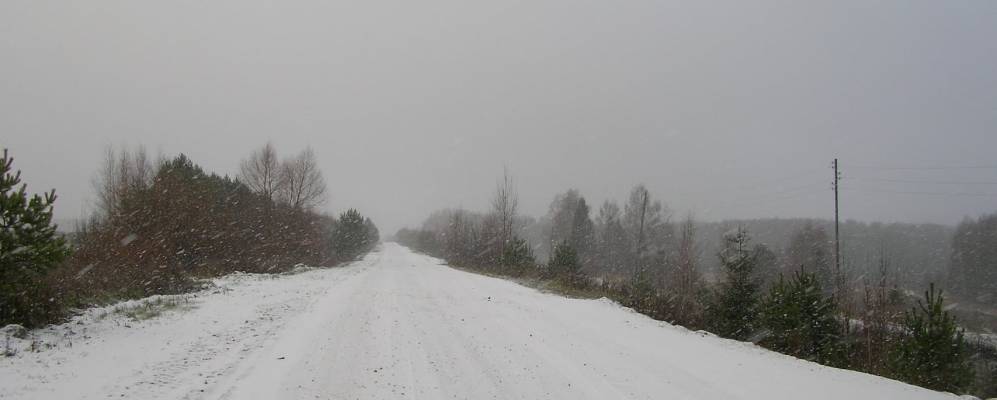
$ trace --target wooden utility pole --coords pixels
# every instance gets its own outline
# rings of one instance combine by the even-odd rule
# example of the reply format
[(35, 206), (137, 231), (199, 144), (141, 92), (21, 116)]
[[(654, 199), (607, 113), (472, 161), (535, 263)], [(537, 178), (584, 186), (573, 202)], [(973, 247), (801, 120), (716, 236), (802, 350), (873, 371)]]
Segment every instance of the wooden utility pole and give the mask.
[(840, 277), (841, 270), (840, 241), (839, 214), (839, 185), (841, 178), (839, 170), (839, 163), (837, 158), (835, 158), (832, 165), (834, 172), (833, 188), (834, 192), (835, 232), (835, 273)]

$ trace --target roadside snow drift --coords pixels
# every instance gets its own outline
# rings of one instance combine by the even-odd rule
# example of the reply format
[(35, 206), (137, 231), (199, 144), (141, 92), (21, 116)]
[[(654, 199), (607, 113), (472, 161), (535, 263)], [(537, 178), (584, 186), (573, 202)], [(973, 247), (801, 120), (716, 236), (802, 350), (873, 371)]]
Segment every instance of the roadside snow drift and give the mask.
[(73, 322), (32, 332), (37, 350), (24, 349), (23, 340), (15, 356), (0, 358), (0, 398), (9, 399), (426, 399), (824, 399), (832, 400), (887, 399), (953, 399), (957, 397), (865, 374), (820, 366), (740, 343), (657, 322), (605, 300), (577, 300), (546, 294), (510, 282), (454, 270), (390, 242), (363, 260), (343, 268), (312, 270), (288, 276), (236, 275), (216, 280), (216, 288), (168, 302), (163, 311), (94, 310)]

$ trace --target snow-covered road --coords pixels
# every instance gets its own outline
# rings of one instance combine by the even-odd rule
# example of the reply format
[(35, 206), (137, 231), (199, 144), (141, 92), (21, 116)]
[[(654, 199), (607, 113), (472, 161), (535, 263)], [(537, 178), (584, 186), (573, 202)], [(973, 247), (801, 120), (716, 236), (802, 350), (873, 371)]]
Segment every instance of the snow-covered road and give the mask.
[(657, 322), (604, 300), (577, 300), (541, 293), (511, 282), (454, 270), (390, 242), (361, 261), (343, 268), (314, 270), (286, 276), (235, 275), (217, 280), (218, 288), (197, 294), (186, 303), (157, 317), (138, 321), (117, 313), (101, 318), (94, 316), (36, 333), (53, 348), (0, 359), (0, 398), (81, 399), (127, 398), (132, 399), (753, 399), (950, 399), (955, 397), (864, 374), (828, 368), (769, 352), (748, 344), (729, 341)]

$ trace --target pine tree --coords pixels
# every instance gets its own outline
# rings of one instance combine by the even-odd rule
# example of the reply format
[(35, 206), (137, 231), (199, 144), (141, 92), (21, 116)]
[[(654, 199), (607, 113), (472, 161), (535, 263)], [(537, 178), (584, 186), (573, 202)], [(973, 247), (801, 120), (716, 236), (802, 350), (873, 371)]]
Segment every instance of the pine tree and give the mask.
[(31, 303), (31, 296), (24, 296), (25, 292), (33, 290), (41, 276), (64, 259), (69, 253), (64, 240), (56, 233), (56, 226), (52, 223), (53, 205), (56, 198), (54, 190), (41, 196), (36, 194), (29, 199), (26, 193), (26, 186), (20, 182), (20, 171), (12, 172), (13, 158), (9, 156), (6, 148), (0, 162), (0, 325), (17, 322), (32, 325), (39, 307), (48, 308), (44, 305)]
[(591, 265), (592, 252), (595, 239), (595, 230), (594, 225), (589, 216), (590, 210), (584, 198), (580, 196), (574, 211), (572, 226), (572, 231), (569, 242), (570, 246), (574, 249), (578, 256), (578, 262), (579, 266)]
[(335, 234), (333, 240), (333, 245), (337, 253), (347, 259), (352, 259), (369, 249), (371, 233), (369, 230), (368, 221), (355, 209), (349, 209), (341, 215), (336, 227)]
[(628, 288), (629, 292), (627, 305), (631, 307), (636, 311), (659, 319), (665, 318), (664, 309), (669, 308), (667, 303), (668, 299), (658, 295), (650, 271), (643, 269), (639, 269), (633, 277)]
[(725, 236), (726, 247), (720, 254), (721, 261), (724, 271), (725, 277), (715, 294), (708, 311), (708, 323), (713, 333), (725, 337), (744, 341), (754, 333), (757, 310), (759, 286), (754, 278), (754, 258), (748, 249), (749, 238), (747, 232), (740, 228), (734, 233)]
[(764, 291), (776, 283), (780, 276), (778, 255), (763, 243), (759, 243), (753, 246), (752, 253), (756, 261), (755, 272), (756, 279), (761, 285)]
[(931, 389), (959, 393), (966, 389), (973, 381), (973, 373), (967, 357), (967, 345), (964, 339), (962, 330), (957, 326), (955, 319), (944, 309), (942, 292), (935, 290), (933, 283), (925, 294), (925, 301), (918, 301), (917, 305), (906, 313), (902, 326), (902, 334), (892, 351), (889, 358), (892, 374), (898, 379)]
[(524, 239), (514, 236), (505, 245), (499, 261), (499, 265), (504, 268), (504, 272), (517, 274), (525, 271), (525, 269), (533, 265), (535, 261), (531, 250), (528, 243)]
[(802, 266), (808, 271), (816, 274), (826, 294), (832, 294), (835, 287), (832, 255), (830, 244), (832, 243), (823, 227), (817, 226), (809, 221), (791, 237), (787, 252), (785, 270), (794, 270)]
[(601, 205), (596, 221), (596, 251), (595, 264), (599, 265), (608, 274), (620, 274), (627, 270), (626, 268), (629, 249), (631, 245), (625, 229), (622, 224), (620, 209), (618, 205), (607, 200)]
[(836, 307), (833, 298), (824, 296), (817, 275), (801, 269), (788, 281), (781, 276), (762, 303), (760, 317), (761, 326), (769, 333), (761, 343), (773, 350), (796, 357), (825, 364), (840, 361), (839, 353), (840, 345), (841, 327), (835, 315)]
[(569, 277), (577, 273), (579, 268), (579, 260), (576, 252), (566, 241), (554, 247), (554, 253), (548, 267), (551, 277)]

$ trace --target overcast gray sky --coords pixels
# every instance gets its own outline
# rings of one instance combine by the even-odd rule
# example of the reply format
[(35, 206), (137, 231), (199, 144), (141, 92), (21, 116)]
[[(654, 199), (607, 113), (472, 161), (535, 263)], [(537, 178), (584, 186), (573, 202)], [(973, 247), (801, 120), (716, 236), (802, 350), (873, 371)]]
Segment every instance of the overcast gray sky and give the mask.
[(389, 231), (417, 223), (430, 211), (447, 205), (483, 209), (505, 165), (517, 180), (524, 213), (542, 214), (554, 193), (575, 186), (592, 201), (624, 197), (631, 186), (641, 181), (680, 214), (692, 210), (702, 218), (832, 215), (830, 160), (839, 156), (844, 169), (843, 216), (860, 220), (957, 222), (963, 217), (997, 210), (997, 1), (671, 2), (673, 1), (269, 1), (1, 0), (0, 13), (0, 145), (11, 149), (31, 191), (58, 189), (57, 213), (62, 219), (79, 216), (92, 196), (89, 185), (105, 145), (141, 145), (170, 156), (183, 151), (208, 170), (234, 174), (240, 159), (269, 139), (286, 155), (313, 145), (331, 189), (328, 210), (357, 207)]

